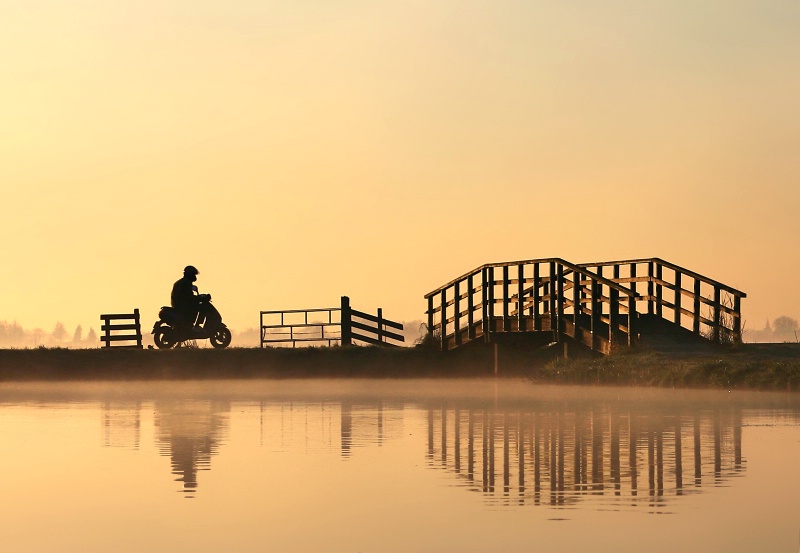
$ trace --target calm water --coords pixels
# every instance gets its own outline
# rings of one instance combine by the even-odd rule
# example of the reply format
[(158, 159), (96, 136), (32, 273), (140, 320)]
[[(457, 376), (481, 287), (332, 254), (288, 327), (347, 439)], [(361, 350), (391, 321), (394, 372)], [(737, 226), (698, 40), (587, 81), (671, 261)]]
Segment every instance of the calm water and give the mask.
[(609, 389), (536, 386), (522, 381), (400, 381), (314, 380), (185, 383), (0, 385), (0, 550), (11, 552), (399, 552), (434, 551), (785, 552), (800, 549), (800, 397), (785, 394)]

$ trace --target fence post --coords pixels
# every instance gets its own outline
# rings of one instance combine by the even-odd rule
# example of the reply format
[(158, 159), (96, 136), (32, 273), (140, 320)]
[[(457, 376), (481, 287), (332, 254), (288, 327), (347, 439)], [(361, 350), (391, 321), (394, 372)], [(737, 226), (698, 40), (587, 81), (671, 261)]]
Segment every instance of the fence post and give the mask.
[(342, 346), (348, 346), (352, 345), (352, 338), (350, 302), (349, 297), (345, 296), (341, 296), (341, 342)]
[(379, 343), (383, 343), (383, 334), (382, 327), (383, 325), (382, 308), (377, 308), (377, 338)]
[(140, 312), (137, 307), (134, 311), (134, 320), (136, 327), (136, 335), (137, 347), (141, 349), (143, 348), (142, 339), (143, 339), (141, 331), (140, 318)]

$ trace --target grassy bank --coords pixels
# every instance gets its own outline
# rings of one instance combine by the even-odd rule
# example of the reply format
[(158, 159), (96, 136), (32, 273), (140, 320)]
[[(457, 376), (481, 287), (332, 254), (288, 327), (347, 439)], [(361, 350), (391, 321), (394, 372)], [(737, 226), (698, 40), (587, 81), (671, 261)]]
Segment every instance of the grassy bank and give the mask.
[(746, 344), (731, 348), (721, 348), (702, 355), (666, 355), (646, 350), (628, 350), (605, 357), (581, 357), (573, 359), (557, 359), (531, 369), (530, 376), (534, 381), (553, 383), (648, 386), (684, 388), (713, 388), (736, 389), (787, 390), (797, 391), (800, 387), (800, 344)]
[(418, 348), (334, 347), (330, 348), (230, 348), (225, 350), (190, 348), (167, 350), (38, 348), (0, 350), (0, 381), (51, 380), (118, 380), (197, 379), (346, 377), (406, 378), (415, 377), (473, 376), (490, 374), (488, 353), (479, 352), (476, 356), (447, 355), (440, 352)]
[[(75, 350), (52, 348), (0, 350), (0, 381), (17, 381), (214, 379), (345, 377), (395, 378), (490, 376), (494, 374), (495, 362), (493, 347), (477, 345), (445, 353), (423, 348), (386, 349), (371, 347), (335, 348), (261, 349), (256, 348), (151, 350), (119, 350), (97, 349)], [(662, 354), (646, 350), (626, 350), (607, 357), (579, 356), (565, 360), (555, 358), (560, 348), (536, 350), (500, 346), (498, 357), (498, 376), (528, 378), (539, 383), (746, 389), (800, 390), (800, 344), (747, 344), (734, 348), (711, 348), (704, 354)]]

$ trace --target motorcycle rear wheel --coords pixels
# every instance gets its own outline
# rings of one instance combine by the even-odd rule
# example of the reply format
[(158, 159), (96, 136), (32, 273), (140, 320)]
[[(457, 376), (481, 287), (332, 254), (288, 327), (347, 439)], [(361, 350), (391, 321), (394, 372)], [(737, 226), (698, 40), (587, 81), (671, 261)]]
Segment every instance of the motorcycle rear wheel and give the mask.
[(154, 341), (156, 346), (160, 349), (169, 349), (175, 346), (177, 342), (175, 330), (167, 326), (162, 326), (157, 329), (154, 334)]
[(210, 337), (210, 341), (211, 345), (215, 348), (225, 348), (231, 343), (232, 335), (229, 329), (223, 326), (215, 330)]

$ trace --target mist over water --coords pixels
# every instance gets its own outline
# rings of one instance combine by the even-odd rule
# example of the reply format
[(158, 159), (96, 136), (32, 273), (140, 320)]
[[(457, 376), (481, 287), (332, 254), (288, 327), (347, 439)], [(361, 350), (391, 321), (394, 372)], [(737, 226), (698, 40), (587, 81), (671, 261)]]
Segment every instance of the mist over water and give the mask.
[[(537, 386), (520, 381), (472, 380), (328, 380), (291, 381), (0, 384), (0, 435), (5, 453), (0, 460), (3, 488), (1, 540), (10, 551), (254, 551), (491, 551), (529, 551), (533, 542), (550, 551), (677, 551), (781, 551), (796, 546), (799, 478), (794, 466), (800, 452), (800, 400), (788, 394)], [(48, 533), (36, 532), (43, 520), (59, 522)]]

